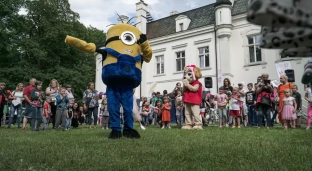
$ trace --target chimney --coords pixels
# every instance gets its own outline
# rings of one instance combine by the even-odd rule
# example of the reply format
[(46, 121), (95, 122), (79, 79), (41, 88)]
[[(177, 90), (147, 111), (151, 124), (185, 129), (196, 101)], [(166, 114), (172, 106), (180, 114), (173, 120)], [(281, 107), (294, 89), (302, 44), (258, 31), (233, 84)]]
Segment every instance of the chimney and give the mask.
[(170, 11), (170, 16), (178, 14), (178, 12), (176, 11), (172, 11), (171, 13)]
[(118, 19), (118, 23), (127, 23), (129, 19), (129, 17), (124, 15), (121, 15)]
[(146, 34), (147, 16), (147, 7), (148, 5), (143, 1), (139, 1), (141, 2), (136, 3), (136, 25), (137, 23), (136, 27), (144, 34)]

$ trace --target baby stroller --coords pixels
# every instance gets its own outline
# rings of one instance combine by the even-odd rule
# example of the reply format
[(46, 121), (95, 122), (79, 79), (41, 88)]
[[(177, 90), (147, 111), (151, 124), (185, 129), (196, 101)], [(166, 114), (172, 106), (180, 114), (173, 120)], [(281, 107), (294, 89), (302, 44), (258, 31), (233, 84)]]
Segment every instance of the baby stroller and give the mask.
[(216, 124), (214, 123), (219, 121), (219, 117), (218, 114), (217, 109), (214, 109), (211, 104), (210, 102), (206, 102), (206, 111), (205, 109), (207, 123), (210, 124)]

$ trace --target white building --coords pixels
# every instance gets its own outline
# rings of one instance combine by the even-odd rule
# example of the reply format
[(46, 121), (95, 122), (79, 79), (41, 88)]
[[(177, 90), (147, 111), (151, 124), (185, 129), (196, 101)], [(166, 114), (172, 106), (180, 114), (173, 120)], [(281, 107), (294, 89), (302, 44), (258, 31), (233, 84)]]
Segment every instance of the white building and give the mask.
[[(248, 0), (216, 0), (216, 3), (204, 6), (181, 13), (173, 12), (167, 17), (147, 23), (146, 19), (147, 11), (147, 4), (143, 2), (136, 3), (137, 13), (136, 17), (137, 27), (144, 33), (146, 33), (150, 44), (153, 50), (153, 57), (150, 63), (144, 63), (142, 71), (142, 82), (136, 93), (137, 97), (149, 95), (151, 87), (155, 85), (153, 91), (159, 91), (168, 90), (168, 92), (172, 91), (177, 82), (181, 82), (184, 65), (195, 64), (201, 68), (203, 78), (199, 80), (204, 84), (204, 77), (212, 77), (213, 81), (213, 88), (209, 90), (214, 94), (217, 90), (217, 76), (218, 70), (222, 70), (222, 79), (227, 78), (231, 79), (231, 84), (235, 86), (242, 81), (246, 83), (255, 83), (258, 75), (259, 76), (263, 73), (269, 73), (271, 81), (275, 79), (279, 80), (276, 68), (276, 63), (290, 60), (291, 68), (295, 70), (295, 77), (301, 93), (303, 94), (303, 86), (301, 86), (301, 77), (303, 73), (303, 66), (306, 62), (308, 58), (295, 58), (281, 57), (278, 50), (260, 49), (258, 45), (261, 27), (248, 23), (246, 19), (247, 14)], [(102, 90), (105, 88), (101, 80), (101, 56), (97, 56), (97, 62), (96, 85), (97, 89)]]

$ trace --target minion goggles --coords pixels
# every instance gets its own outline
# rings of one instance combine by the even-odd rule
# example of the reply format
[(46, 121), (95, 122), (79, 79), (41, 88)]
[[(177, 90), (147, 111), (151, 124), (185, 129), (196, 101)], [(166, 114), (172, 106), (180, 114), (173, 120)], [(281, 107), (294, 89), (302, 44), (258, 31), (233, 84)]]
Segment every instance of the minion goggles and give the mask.
[(110, 38), (106, 41), (105, 46), (111, 42), (116, 40), (120, 40), (125, 44), (130, 46), (131, 45), (136, 44), (134, 43), (140, 44), (141, 40), (139, 40), (141, 39), (137, 40), (135, 35), (133, 33), (129, 31), (126, 31), (122, 33), (121, 36), (115, 36)]

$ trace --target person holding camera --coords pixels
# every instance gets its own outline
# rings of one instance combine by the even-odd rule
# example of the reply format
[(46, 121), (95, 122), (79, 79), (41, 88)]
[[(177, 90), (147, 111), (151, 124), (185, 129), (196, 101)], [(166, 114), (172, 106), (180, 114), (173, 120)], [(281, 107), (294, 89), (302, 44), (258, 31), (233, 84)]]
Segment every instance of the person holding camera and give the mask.
[(256, 104), (256, 108), (258, 111), (258, 128), (261, 128), (264, 117), (266, 118), (267, 125), (267, 128), (271, 127), (272, 125), (270, 113), (272, 109), (272, 102), (274, 99), (274, 90), (271, 84), (270, 85), (270, 80), (268, 80), (269, 75), (267, 74), (262, 74), (262, 82), (260, 82), (256, 85), (258, 86), (256, 90), (257, 97)]

